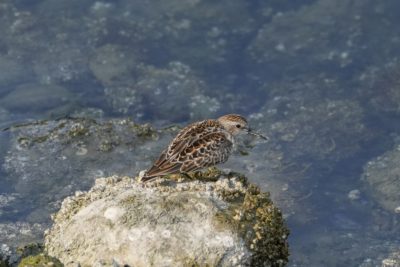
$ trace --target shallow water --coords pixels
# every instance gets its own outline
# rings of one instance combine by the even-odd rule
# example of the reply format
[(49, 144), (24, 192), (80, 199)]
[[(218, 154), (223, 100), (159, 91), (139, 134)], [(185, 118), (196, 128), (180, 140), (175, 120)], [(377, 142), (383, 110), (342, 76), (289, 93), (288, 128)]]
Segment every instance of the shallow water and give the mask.
[[(32, 242), (40, 242), (44, 231), (50, 224), (50, 214), (58, 209), (62, 199), (78, 190), (88, 190), (96, 177), (115, 174), (133, 175), (147, 167), (178, 130), (164, 128), (229, 113), (239, 113), (247, 117), (254, 128), (270, 137), (270, 141), (247, 140), (223, 167), (244, 173), (270, 194), (285, 216), (290, 229), (290, 266), (380, 266), (383, 259), (400, 250), (400, 182), (397, 164), (400, 127), (399, 39), (400, 35), (398, 11), (400, 3), (394, 0), (381, 2), (360, 0), (345, 0), (257, 1), (225, 0), (216, 2), (203, 0), (181, 1), (102, 1), (82, 0), (6, 1), (0, 3), (0, 126), (0, 189), (0, 243), (12, 248)], [(161, 131), (138, 133), (131, 120), (141, 123), (149, 123)], [(1, 246), (0, 255), (7, 256), (9, 252)]]

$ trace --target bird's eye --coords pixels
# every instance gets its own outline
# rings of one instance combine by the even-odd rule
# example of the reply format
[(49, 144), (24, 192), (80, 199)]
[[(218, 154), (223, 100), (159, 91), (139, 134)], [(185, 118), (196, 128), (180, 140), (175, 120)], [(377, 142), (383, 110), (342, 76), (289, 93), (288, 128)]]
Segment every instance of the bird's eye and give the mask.
[(237, 123), (236, 128), (241, 128), (241, 126), (242, 125), (238, 124)]

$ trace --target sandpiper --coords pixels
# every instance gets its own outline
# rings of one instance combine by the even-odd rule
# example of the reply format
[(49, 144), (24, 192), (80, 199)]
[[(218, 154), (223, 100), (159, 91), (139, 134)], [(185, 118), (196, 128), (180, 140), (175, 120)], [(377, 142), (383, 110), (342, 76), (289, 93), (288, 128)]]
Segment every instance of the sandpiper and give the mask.
[(189, 172), (212, 166), (226, 161), (230, 155), (235, 141), (234, 137), (238, 134), (243, 132), (257, 136), (264, 139), (268, 139), (265, 136), (251, 131), (247, 121), (244, 117), (236, 114), (229, 114), (215, 119), (210, 119), (197, 122), (191, 124), (182, 129), (154, 163), (152, 167), (147, 171), (141, 179), (144, 182), (160, 176), (177, 173), (182, 173), (186, 174)]

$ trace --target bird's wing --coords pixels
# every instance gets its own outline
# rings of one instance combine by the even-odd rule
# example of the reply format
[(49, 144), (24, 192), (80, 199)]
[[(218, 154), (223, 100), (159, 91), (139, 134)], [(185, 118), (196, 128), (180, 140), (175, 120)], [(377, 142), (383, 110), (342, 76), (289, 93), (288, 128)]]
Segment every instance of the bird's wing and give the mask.
[(221, 163), (225, 162), (228, 158), (230, 154), (233, 145), (231, 141), (227, 139), (225, 132), (214, 132), (203, 136), (203, 137), (195, 141), (192, 145), (185, 149), (181, 155), (179, 155), (179, 160), (182, 164), (180, 171), (184, 172), (188, 172), (197, 170), (202, 168), (212, 166)]
[(148, 170), (147, 170), (144, 178), (142, 178), (142, 182), (148, 180), (154, 177), (179, 172), (180, 168), (182, 164), (178, 159), (183, 150), (192, 144), (194, 140), (198, 138), (198, 132), (205, 130), (204, 124), (207, 124), (207, 121), (202, 121), (193, 123), (183, 128), (171, 142), (168, 147), (168, 148), (163, 151), (159, 157), (154, 163), (152, 167)]
[(147, 181), (154, 177), (178, 172), (182, 164), (177, 162), (176, 158), (186, 146), (192, 142), (192, 140), (196, 138), (196, 130), (203, 122), (203, 121), (191, 124), (182, 129), (173, 140), (172, 140), (167, 149), (163, 150), (158, 159), (154, 162), (152, 167), (148, 170), (147, 170), (145, 175), (142, 179), (142, 181)]
[(142, 179), (143, 181), (151, 179), (153, 177), (165, 175), (180, 172), (188, 172), (200, 169), (204, 167), (212, 166), (219, 163), (225, 162), (228, 158), (233, 145), (227, 138), (224, 132), (218, 131), (220, 132), (211, 132), (203, 135), (199, 138), (195, 138), (195, 140), (190, 139), (186, 139), (186, 142), (176, 144), (175, 148), (179, 148), (179, 150), (171, 154), (172, 156), (168, 157), (168, 149), (164, 151), (159, 158), (147, 172), (145, 177)]
[(222, 131), (222, 126), (214, 120), (205, 120), (199, 122), (193, 123), (187, 126), (179, 132), (177, 136), (172, 140), (165, 153), (166, 159), (171, 160), (175, 159), (179, 155), (180, 155), (183, 150), (192, 145), (195, 141), (200, 139), (204, 136), (214, 132)]

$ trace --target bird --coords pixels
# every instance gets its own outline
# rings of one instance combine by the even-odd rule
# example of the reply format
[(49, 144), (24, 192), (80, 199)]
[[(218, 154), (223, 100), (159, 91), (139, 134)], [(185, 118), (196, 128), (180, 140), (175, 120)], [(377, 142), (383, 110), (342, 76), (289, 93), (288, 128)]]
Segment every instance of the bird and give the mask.
[(208, 119), (190, 124), (182, 129), (170, 143), (166, 149), (162, 151), (159, 157), (145, 173), (141, 179), (142, 182), (146, 182), (160, 176), (179, 173), (186, 174), (190, 172), (199, 170), (203, 168), (210, 167), (227, 161), (232, 151), (235, 141), (235, 136), (241, 133), (251, 134), (267, 140), (268, 138), (251, 130), (245, 117), (237, 114), (228, 114), (215, 119)]

